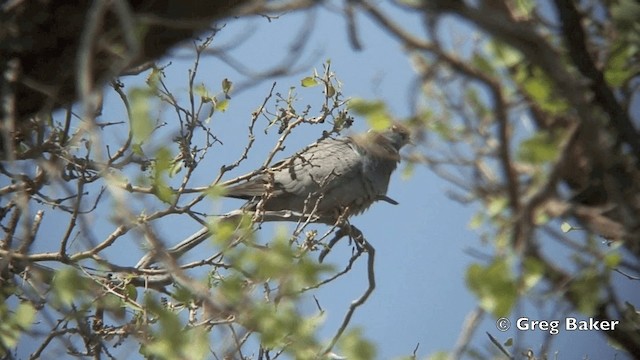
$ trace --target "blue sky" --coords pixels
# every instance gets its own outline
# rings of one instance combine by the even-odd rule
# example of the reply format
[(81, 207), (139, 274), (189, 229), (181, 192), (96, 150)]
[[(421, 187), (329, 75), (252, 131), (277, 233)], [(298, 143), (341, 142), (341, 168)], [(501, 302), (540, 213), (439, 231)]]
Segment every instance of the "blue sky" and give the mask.
[[(386, 203), (377, 203), (366, 213), (351, 220), (376, 248), (376, 289), (369, 301), (356, 312), (351, 325), (363, 327), (365, 336), (376, 344), (380, 360), (409, 355), (419, 342), (418, 357), (423, 358), (438, 351), (454, 348), (466, 315), (476, 307), (476, 298), (465, 288), (465, 268), (476, 260), (467, 253), (470, 248), (490, 253), (490, 248), (481, 245), (478, 234), (469, 229), (468, 224), (477, 207), (465, 207), (447, 197), (447, 191), (453, 187), (423, 167), (417, 167), (410, 178), (402, 178), (400, 170), (393, 176), (388, 195), (400, 203), (397, 207)], [(348, 46), (345, 21), (336, 14), (326, 10), (316, 11), (314, 27), (298, 64), (304, 72), (277, 79), (276, 91), (286, 94), (291, 86), (297, 87), (300, 108), (308, 103), (316, 104), (321, 95), (319, 88), (300, 88), (300, 79), (311, 74), (314, 66), (320, 73), (325, 60), (330, 59), (332, 68), (344, 85), (342, 91), (347, 98), (383, 99), (398, 119), (411, 113), (410, 104), (415, 91), (413, 71), (406, 55), (399, 46), (364, 17), (358, 17), (363, 50), (358, 53)], [(292, 41), (310, 19), (303, 14), (286, 14), (272, 21), (257, 17), (249, 20), (229, 20), (214, 41), (214, 47), (233, 45), (244, 39), (230, 54), (250, 69), (266, 70), (279, 64), (288, 52)], [(211, 123), (214, 132), (224, 144), (197, 173), (193, 185), (206, 185), (215, 177), (221, 165), (234, 160), (244, 150), (246, 128), (252, 112), (259, 106), (271, 87), (273, 80), (267, 80), (239, 93), (232, 94), (229, 110), (214, 117)], [(320, 333), (328, 339), (334, 334), (350, 302), (361, 295), (367, 285), (364, 258), (349, 275), (321, 289), (315, 294), (328, 315)], [(591, 332), (561, 332), (552, 344), (550, 355), (557, 351), (560, 359), (582, 358), (586, 355), (594, 359), (613, 359), (615, 352), (599, 334)], [(484, 332), (489, 332), (503, 342), (509, 337), (526, 337), (526, 344), (537, 351), (545, 332), (497, 332), (492, 315), (485, 315), (473, 342), (483, 350), (492, 349)], [(159, 64), (173, 63), (166, 71), (168, 87), (176, 93), (187, 95), (187, 70), (192, 64), (191, 51), (180, 49), (173, 52), (181, 57), (167, 56)], [(239, 85), (245, 78), (214, 58), (205, 58), (200, 65), (198, 80), (213, 90), (219, 89), (222, 79), (227, 78)], [(226, 177), (230, 178), (253, 169), (264, 161), (264, 156), (273, 145), (274, 135), (263, 136), (264, 122), (257, 127), (258, 138), (254, 150), (243, 166)], [(161, 228), (163, 238), (178, 241), (199, 228), (193, 220), (175, 217)], [(289, 139), (283, 155), (289, 155), (319, 137), (320, 127), (308, 127)], [(123, 118), (122, 106), (113, 94), (106, 97), (103, 121)], [(113, 249), (122, 265), (134, 264), (142, 253), (133, 241), (128, 248)], [(548, 319), (550, 309), (526, 301), (519, 309), (521, 315), (536, 319)], [(351, 251), (344, 243), (334, 249), (326, 260), (339, 268), (345, 265)], [(226, 199), (203, 210), (219, 213), (239, 207), (243, 202)], [(449, 40), (470, 35), (469, 27), (450, 21)], [(97, 234), (111, 232), (109, 221), (107, 217), (94, 221)], [(419, 21), (397, 12), (405, 25), (419, 33)], [(275, 234), (274, 226), (265, 226), (258, 235), (265, 241)], [(143, 78), (125, 78), (127, 88), (142, 84)], [(364, 119), (358, 119), (353, 131), (365, 131), (367, 127)], [(172, 114), (171, 109), (163, 109), (162, 116), (170, 121)], [(639, 301), (637, 292), (628, 289), (629, 298)], [(307, 302), (311, 312), (314, 308), (313, 300)], [(558, 245), (550, 244), (552, 253)], [(618, 353), (616, 359), (623, 359), (624, 355)], [(53, 229), (56, 224), (44, 222)]]

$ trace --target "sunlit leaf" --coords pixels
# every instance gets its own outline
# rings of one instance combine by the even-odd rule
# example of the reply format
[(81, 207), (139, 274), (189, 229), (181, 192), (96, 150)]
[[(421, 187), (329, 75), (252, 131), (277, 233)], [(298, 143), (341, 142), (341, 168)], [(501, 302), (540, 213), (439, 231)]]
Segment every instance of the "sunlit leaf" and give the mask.
[(364, 339), (361, 330), (356, 328), (346, 332), (340, 339), (338, 344), (342, 354), (349, 360), (360, 360), (376, 359), (376, 348), (372, 343)]
[(22, 330), (28, 330), (32, 325), (36, 314), (36, 310), (31, 303), (27, 302), (21, 302), (15, 311), (14, 319), (16, 325)]
[(523, 277), (523, 281), (525, 290), (529, 290), (539, 283), (542, 279), (544, 275), (545, 268), (543, 263), (536, 259), (531, 257), (527, 257), (524, 262)]
[(494, 54), (497, 63), (503, 67), (508, 68), (512, 67), (518, 64), (522, 63), (522, 54), (518, 51), (507, 45), (499, 41), (495, 40), (487, 43), (487, 48), (489, 53)]
[(82, 288), (81, 284), (82, 284), (80, 277), (74, 269), (68, 268), (56, 271), (55, 277), (54, 275), (52, 286), (57, 297), (57, 300), (66, 306), (70, 306), (75, 299), (77, 294)]
[(304, 87), (313, 87), (318, 85), (319, 83), (316, 79), (315, 77), (309, 76), (310, 77), (306, 77), (301, 80), (301, 85)]
[(227, 187), (217, 184), (208, 188), (205, 192), (207, 195), (213, 199), (217, 199), (223, 197), (228, 191)]
[(493, 217), (499, 214), (504, 210), (505, 210), (508, 204), (508, 201), (506, 197), (495, 197), (490, 200), (488, 206), (487, 204), (486, 213), (491, 217)]
[(531, 17), (536, 5), (536, 2), (532, 0), (516, 0), (515, 5), (512, 9), (514, 13), (514, 15), (521, 19), (527, 19), (531, 18)]
[(374, 130), (379, 131), (386, 129), (392, 124), (392, 120), (387, 110), (384, 102), (380, 101), (369, 101), (362, 99), (352, 99), (349, 103), (349, 107), (354, 113), (365, 117), (369, 126)]
[(518, 297), (516, 283), (511, 270), (508, 265), (506, 259), (495, 259), (492, 263), (486, 266), (478, 264), (473, 264), (467, 268), (466, 279), (467, 287), (478, 297), (481, 307), (492, 314), (497, 317), (501, 317), (509, 315)]
[(623, 43), (621, 42), (612, 52), (606, 65), (604, 75), (606, 80), (611, 86), (618, 87), (626, 83), (633, 75), (637, 73), (638, 67), (636, 64), (635, 69), (632, 61), (634, 54), (638, 52), (638, 45), (634, 45)]
[(233, 83), (229, 79), (225, 78), (222, 82), (222, 89), (224, 94), (227, 99), (229, 98), (229, 94), (232, 89)]
[(620, 254), (617, 252), (609, 252), (604, 258), (604, 263), (607, 267), (612, 268), (616, 268), (620, 263), (622, 259)]
[[(430, 360), (447, 360), (451, 358), (450, 354), (446, 352), (442, 351), (439, 351), (435, 353), (430, 355), (427, 359)], [(408, 360), (415, 360), (415, 357), (412, 356), (407, 359)]]
[(153, 66), (151, 71), (147, 77), (146, 79), (146, 83), (151, 87), (156, 87), (161, 79), (162, 75), (162, 70), (154, 66)]
[(553, 114), (559, 114), (568, 110), (569, 106), (568, 102), (563, 98), (556, 95), (554, 82), (550, 80), (542, 70), (536, 67), (530, 68), (526, 66), (519, 66), (515, 78), (527, 94), (537, 103), (540, 108)]
[(472, 217), (468, 225), (470, 229), (478, 229), (483, 224), (485, 220), (485, 216), (483, 212), (476, 212)]
[(560, 227), (562, 232), (566, 233), (574, 229), (572, 225), (566, 222), (563, 222)]
[(335, 88), (331, 85), (329, 84), (327, 87), (327, 94), (325, 94), (329, 97), (333, 97), (334, 96), (336, 92)]
[(408, 164), (404, 166), (402, 170), (401, 177), (403, 180), (407, 180), (411, 178), (414, 175), (415, 171), (415, 165), (412, 163), (408, 163)]
[(225, 99), (221, 101), (219, 101), (217, 102), (215, 108), (217, 111), (224, 112), (229, 108), (229, 104), (230, 104), (229, 100)]
[(640, 17), (640, 4), (634, 0), (619, 0), (611, 4), (611, 15), (618, 29), (625, 33), (639, 30), (638, 29), (638, 20)]
[(495, 70), (492, 64), (487, 57), (483, 56), (483, 55), (478, 53), (474, 53), (473, 58), (472, 56), (471, 62), (475, 67), (483, 73), (490, 75), (494, 75), (495, 74)]
[(552, 138), (548, 133), (537, 133), (520, 144), (517, 154), (519, 160), (533, 164), (542, 164), (556, 159), (559, 154), (558, 140)]
[(129, 94), (130, 107), (131, 111), (131, 129), (134, 142), (139, 144), (147, 140), (154, 130), (154, 123), (151, 118), (150, 112), (151, 108), (150, 103), (150, 91), (138, 88), (134, 88)]
[(170, 167), (168, 171), (168, 174), (171, 179), (183, 169), (184, 162), (183, 160), (179, 160), (174, 162), (173, 163)]
[(602, 278), (595, 269), (586, 269), (575, 276), (569, 286), (577, 303), (576, 306), (578, 310), (585, 315), (590, 316), (594, 314), (598, 306), (601, 302), (599, 289), (602, 289), (603, 280)]

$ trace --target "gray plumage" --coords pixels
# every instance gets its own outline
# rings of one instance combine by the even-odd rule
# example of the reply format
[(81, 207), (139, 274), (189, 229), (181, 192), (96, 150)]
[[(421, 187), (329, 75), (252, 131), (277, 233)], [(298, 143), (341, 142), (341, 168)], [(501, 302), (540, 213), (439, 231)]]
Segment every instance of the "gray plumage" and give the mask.
[(332, 224), (343, 214), (347, 217), (361, 213), (377, 200), (398, 204), (386, 196), (390, 176), (400, 160), (399, 150), (409, 142), (410, 132), (401, 125), (394, 125), (384, 132), (371, 131), (367, 133), (343, 138), (325, 138), (290, 157), (276, 164), (262, 173), (246, 182), (227, 188), (225, 196), (248, 200), (244, 208), (250, 210), (279, 211), (287, 210), (303, 214), (313, 214), (319, 217), (317, 221)]
[[(341, 215), (347, 217), (361, 213), (376, 201), (386, 201), (393, 204), (398, 203), (386, 196), (390, 177), (400, 160), (399, 150), (410, 141), (410, 132), (401, 125), (395, 125), (383, 132), (371, 132), (344, 138), (325, 138), (267, 169), (246, 182), (226, 188), (225, 196), (248, 200), (243, 209), (253, 211), (260, 209), (265, 211), (262, 218), (266, 221), (278, 221), (301, 218), (296, 216), (288, 217), (279, 212), (288, 211), (303, 215), (313, 215), (313, 221), (334, 224)], [(206, 227), (166, 251), (177, 259), (209, 237), (209, 229)], [(150, 252), (139, 261), (135, 268), (148, 268), (156, 262), (156, 253)], [(236, 219), (243, 215), (243, 210), (237, 210), (224, 215), (222, 219)]]

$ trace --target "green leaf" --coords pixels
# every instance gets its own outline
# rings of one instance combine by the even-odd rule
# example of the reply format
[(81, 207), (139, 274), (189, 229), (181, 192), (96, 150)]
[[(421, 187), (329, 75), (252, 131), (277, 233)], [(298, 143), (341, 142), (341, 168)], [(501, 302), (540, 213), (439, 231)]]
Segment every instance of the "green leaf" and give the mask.
[(637, 32), (638, 20), (640, 17), (640, 4), (634, 0), (619, 0), (611, 4), (611, 14), (614, 22), (620, 31), (626, 34), (634, 31), (634, 28)]
[(392, 124), (392, 120), (386, 108), (386, 105), (381, 101), (369, 101), (362, 99), (353, 99), (348, 103), (350, 110), (357, 114), (365, 117), (370, 127), (374, 130), (379, 131), (387, 129)]
[[(428, 360), (447, 360), (451, 358), (451, 357), (447, 352), (441, 351), (439, 351), (435, 353), (430, 355), (428, 358)], [(415, 357), (410, 357), (410, 359), (415, 359)]]
[(495, 75), (495, 70), (491, 62), (484, 56), (478, 53), (474, 53), (472, 59), (471, 58), (471, 63), (481, 72), (488, 75)]
[(508, 200), (506, 197), (502, 196), (500, 197), (494, 197), (490, 199), (488, 204), (486, 208), (486, 212), (490, 217), (494, 217), (500, 214), (507, 208), (508, 204)]
[(479, 228), (484, 223), (485, 219), (485, 214), (482, 212), (476, 212), (472, 217), (468, 224), (469, 228), (475, 230)]
[(515, 16), (521, 19), (524, 18), (529, 19), (534, 11), (536, 4), (536, 2), (532, 0), (516, 0), (515, 3), (516, 6), (512, 8)]
[(153, 66), (151, 71), (147, 77), (146, 82), (149, 86), (154, 88), (158, 86), (158, 84), (160, 81), (163, 74), (161, 69), (157, 68), (158, 67)]
[(21, 302), (18, 306), (16, 310), (14, 315), (15, 323), (21, 330), (25, 331), (29, 329), (32, 325), (36, 314), (36, 310), (31, 303), (27, 302)]
[(545, 111), (555, 114), (560, 114), (566, 111), (570, 108), (567, 101), (555, 93), (555, 85), (540, 68), (531, 68), (527, 66), (519, 65), (515, 77), (516, 81), (520, 84), (523, 90)]
[(414, 175), (415, 171), (415, 164), (411, 162), (410, 162), (406, 164), (402, 170), (401, 177), (403, 180), (407, 180), (411, 178)]
[(301, 80), (301, 85), (304, 87), (313, 87), (318, 85), (319, 83), (314, 77), (310, 76), (308, 77), (306, 77)]
[(230, 104), (229, 100), (225, 99), (224, 100), (217, 102), (215, 108), (217, 111), (224, 112), (229, 108), (229, 104)]
[(497, 64), (503, 67), (509, 68), (522, 63), (522, 54), (518, 51), (511, 47), (501, 42), (493, 40), (487, 43), (487, 51), (495, 56)]
[(171, 203), (173, 201), (175, 194), (165, 180), (165, 174), (170, 175), (172, 170), (174, 167), (174, 158), (169, 149), (165, 147), (161, 147), (156, 152), (153, 170), (152, 185), (156, 196), (161, 200), (167, 203)]
[(154, 184), (155, 195), (159, 198), (158, 199), (166, 203), (172, 203), (175, 196), (175, 195), (172, 189), (167, 184), (167, 183), (162, 180), (157, 180)]
[(131, 130), (133, 137), (133, 141), (138, 144), (145, 142), (150, 136), (154, 130), (154, 123), (151, 118), (150, 111), (151, 111), (150, 100), (151, 94), (147, 89), (135, 88), (130, 91), (129, 96), (131, 115)]
[(198, 95), (204, 103), (208, 103), (215, 102), (215, 98), (210, 94), (208, 90), (204, 84), (199, 84), (194, 87), (193, 93), (194, 91), (194, 94)]
[(611, 86), (618, 87), (623, 85), (638, 71), (638, 66), (633, 66), (634, 62), (630, 59), (634, 59), (634, 53), (638, 53), (638, 46), (634, 44), (627, 44), (620, 41), (615, 47), (608, 60), (605, 68), (604, 75), (606, 80)]
[(131, 284), (127, 284), (125, 288), (125, 294), (127, 299), (130, 299), (135, 301), (137, 298), (138, 294), (136, 286), (135, 286)]
[(604, 258), (604, 263), (607, 267), (612, 268), (616, 268), (620, 263), (622, 259), (620, 254), (616, 252), (609, 252)]
[(170, 178), (172, 178), (182, 170), (184, 165), (184, 161), (182, 160), (177, 160), (179, 161), (174, 161), (171, 165), (168, 171), (168, 174)]
[(350, 360), (367, 360), (376, 358), (376, 349), (373, 343), (370, 342), (363, 338), (361, 329), (355, 328), (343, 334), (338, 343), (339, 347), (346, 358)]
[(595, 269), (586, 269), (576, 276), (569, 286), (569, 288), (572, 293), (572, 298), (577, 301), (576, 308), (582, 313), (588, 316), (593, 315), (601, 301), (600, 300), (601, 287), (606, 282)]
[(327, 87), (327, 96), (329, 97), (333, 97), (335, 95), (336, 91), (334, 87), (330, 83)]
[(226, 187), (222, 185), (217, 184), (208, 188), (205, 192), (207, 196), (213, 199), (218, 199), (224, 196), (227, 192), (228, 191)]
[(348, 104), (350, 110), (359, 115), (368, 116), (374, 113), (382, 112), (386, 111), (386, 105), (381, 101), (370, 101), (363, 99), (359, 98), (355, 98), (350, 100)]
[(232, 89), (233, 85), (233, 82), (232, 82), (226, 78), (222, 80), (222, 87), (223, 93), (224, 93), (226, 98), (229, 99), (229, 94)]
[(531, 257), (527, 257), (524, 262), (523, 284), (526, 291), (532, 288), (542, 280), (544, 274), (545, 268), (544, 264), (538, 260)]
[(496, 317), (508, 316), (517, 299), (517, 291), (516, 282), (512, 273), (505, 259), (495, 259), (494, 262), (486, 266), (478, 264), (473, 264), (467, 268), (466, 282), (469, 289), (478, 297), (481, 307), (492, 314)]
[(565, 233), (566, 233), (574, 229), (572, 225), (566, 222), (563, 222), (560, 227), (562, 232)]
[(559, 154), (559, 147), (558, 140), (554, 138), (547, 133), (539, 132), (521, 143), (518, 150), (517, 156), (520, 161), (538, 165), (546, 163), (556, 159)]
[(81, 278), (73, 268), (66, 268), (56, 271), (53, 279), (52, 286), (57, 297), (57, 299), (62, 304), (66, 306), (70, 306), (76, 298), (77, 294), (82, 290), (82, 285)]

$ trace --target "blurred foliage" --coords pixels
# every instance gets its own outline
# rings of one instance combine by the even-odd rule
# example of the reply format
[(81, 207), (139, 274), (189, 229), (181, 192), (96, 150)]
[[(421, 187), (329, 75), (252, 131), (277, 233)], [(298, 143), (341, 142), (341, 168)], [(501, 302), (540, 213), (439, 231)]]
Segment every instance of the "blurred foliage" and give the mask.
[[(251, 86), (221, 74), (219, 82), (202, 81), (197, 77), (200, 60), (213, 42), (215, 34), (194, 42), (195, 57), (184, 93), (172, 93), (165, 81), (171, 67), (149, 66), (144, 86), (127, 87), (116, 78), (108, 91), (120, 97), (127, 119), (113, 122), (98, 100), (104, 95), (101, 89), (82, 89), (77, 106), (36, 115), (14, 129), (2, 129), (10, 159), (3, 166), (1, 225), (5, 233), (0, 249), (0, 357), (11, 358), (27, 334), (40, 342), (31, 355), (37, 359), (56, 345), (75, 357), (113, 357), (112, 350), (133, 344), (144, 357), (160, 359), (249, 358), (376, 358), (376, 345), (365, 339), (366, 329), (349, 328), (350, 310), (332, 340), (317, 336), (326, 315), (312, 293), (348, 272), (361, 253), (356, 253), (342, 271), (316, 261), (331, 232), (300, 223), (292, 233), (280, 228), (269, 240), (257, 235), (260, 220), (246, 216), (234, 221), (208, 219), (200, 204), (224, 195), (223, 178), (249, 156), (259, 128), (276, 139), (265, 164), (284, 148), (285, 139), (300, 127), (320, 127), (324, 137), (351, 127), (355, 114), (364, 118), (371, 129), (380, 130), (398, 120), (383, 100), (346, 99), (329, 60), (298, 81), (308, 103), (300, 106), (296, 86), (283, 94), (272, 88), (250, 118), (244, 151), (235, 163), (223, 164), (211, 184), (192, 184), (198, 166), (226, 151), (213, 126), (233, 104), (233, 93)], [(640, 183), (637, 135), (640, 70), (640, 5), (634, 0), (579, 2), (517, 0), (479, 3), (402, 1), (393, 5), (421, 19), (424, 29), (415, 30), (371, 2), (350, 1), (344, 9), (353, 46), (359, 43), (352, 8), (367, 15), (407, 50), (416, 74), (412, 114), (402, 122), (411, 127), (418, 145), (407, 156), (406, 177), (423, 165), (452, 184), (451, 198), (478, 208), (468, 225), (479, 234), (477, 257), (466, 271), (466, 285), (477, 298), (481, 313), (495, 317), (515, 317), (523, 302), (552, 303), (566, 316), (575, 314), (622, 321), (620, 331), (606, 333), (615, 348), (633, 355), (640, 353), (638, 306), (623, 297), (614, 276), (636, 281), (640, 275), (638, 226)], [(207, 254), (188, 250), (199, 259), (190, 261), (170, 257), (163, 244), (176, 243), (160, 230), (172, 225), (172, 215), (206, 224), (211, 234)], [(494, 342), (490, 352), (469, 344), (477, 320), (463, 330), (462, 341), (453, 351), (433, 353), (429, 359), (494, 357), (508, 352), (534, 354), (516, 337)], [(117, 254), (133, 242), (157, 257), (154, 266), (139, 268), (121, 264)], [(55, 214), (56, 234), (38, 232), (43, 210)], [(457, 39), (446, 23), (452, 14), (473, 30)], [(287, 1), (277, 3), (289, 12), (310, 5)], [(93, 232), (96, 221), (110, 228), (110, 233)], [(286, 66), (263, 77), (285, 75), (291, 68)], [(227, 64), (233, 61), (216, 51), (209, 51)], [(269, 4), (254, 13), (270, 14)]]

